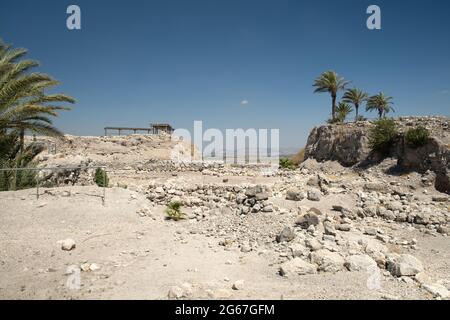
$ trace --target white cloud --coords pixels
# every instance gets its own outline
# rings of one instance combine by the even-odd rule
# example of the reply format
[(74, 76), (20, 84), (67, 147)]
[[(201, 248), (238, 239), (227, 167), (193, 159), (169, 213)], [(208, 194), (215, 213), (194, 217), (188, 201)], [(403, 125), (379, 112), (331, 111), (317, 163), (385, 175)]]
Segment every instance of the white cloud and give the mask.
[(239, 103), (243, 106), (250, 104), (249, 103), (249, 101), (247, 100), (243, 100)]

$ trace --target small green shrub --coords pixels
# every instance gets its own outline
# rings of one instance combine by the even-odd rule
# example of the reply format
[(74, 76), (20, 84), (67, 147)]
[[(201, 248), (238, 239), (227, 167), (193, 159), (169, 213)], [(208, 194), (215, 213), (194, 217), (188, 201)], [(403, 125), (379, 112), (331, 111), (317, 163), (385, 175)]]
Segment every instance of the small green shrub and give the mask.
[(122, 184), (118, 182), (117, 185), (117, 187), (121, 188), (126, 189), (128, 188), (127, 184)]
[(341, 119), (340, 119), (337, 117), (334, 119), (331, 118), (326, 121), (328, 124), (333, 124), (342, 123)]
[(294, 163), (293, 163), (291, 159), (287, 158), (280, 158), (279, 161), (279, 167), (283, 169), (294, 170), (296, 167)]
[(35, 171), (18, 171), (17, 174), (15, 189), (19, 190), (36, 187), (37, 183), (37, 172)]
[(415, 148), (422, 146), (426, 144), (429, 138), (429, 131), (425, 128), (421, 126), (419, 126), (419, 127), (411, 129), (408, 130), (405, 135), (405, 141), (408, 146)]
[(348, 116), (353, 111), (352, 107), (348, 104), (344, 102), (340, 102), (336, 108), (336, 112), (334, 120), (333, 118), (327, 120), (327, 123), (330, 124), (344, 123)]
[(394, 119), (383, 118), (375, 121), (375, 127), (372, 128), (369, 133), (369, 145), (372, 150), (385, 154), (387, 153), (398, 135), (398, 131)]
[[(7, 134), (0, 132), (0, 168), (4, 169), (11, 168), (15, 168), (22, 169), (27, 168), (32, 169), (36, 167), (35, 157), (44, 150), (44, 145), (37, 143), (32, 143), (21, 148), (19, 137), (17, 134)], [(37, 183), (37, 171), (31, 170), (12, 170), (4, 170), (0, 171), (0, 191), (17, 190), (25, 189), (35, 187)]]
[(358, 115), (357, 119), (355, 120), (358, 121), (366, 121), (367, 119), (367, 118), (361, 115)]
[(109, 179), (105, 170), (101, 168), (97, 168), (95, 173), (94, 182), (100, 187), (108, 187), (109, 181)]
[(346, 119), (349, 114), (354, 111), (353, 110), (352, 107), (348, 104), (344, 102), (340, 102), (336, 109), (336, 119), (341, 123), (345, 122)]
[(185, 218), (185, 214), (181, 211), (182, 203), (178, 201), (173, 201), (168, 204), (167, 205), (165, 211), (164, 211), (167, 216), (168, 219), (171, 219), (177, 221)]
[(37, 175), (36, 171), (9, 170), (7, 171), (0, 171), (0, 191), (17, 190), (32, 188), (37, 185)]

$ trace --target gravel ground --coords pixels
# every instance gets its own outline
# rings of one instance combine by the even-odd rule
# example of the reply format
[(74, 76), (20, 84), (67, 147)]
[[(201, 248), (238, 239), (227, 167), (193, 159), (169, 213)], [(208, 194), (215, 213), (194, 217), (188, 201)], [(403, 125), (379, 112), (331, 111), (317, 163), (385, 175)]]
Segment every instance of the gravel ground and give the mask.
[[(393, 277), (385, 271), (381, 273), (380, 286), (373, 291), (367, 286), (368, 273), (342, 271), (335, 273), (320, 273), (288, 278), (281, 277), (278, 273), (280, 257), (284, 247), (272, 240), (284, 225), (292, 223), (295, 217), (289, 214), (269, 213), (241, 217), (229, 210), (200, 221), (193, 219), (176, 222), (164, 220), (163, 206), (152, 206), (144, 194), (121, 188), (108, 188), (106, 205), (102, 205), (100, 188), (93, 187), (63, 187), (55, 189), (42, 189), (40, 200), (35, 199), (35, 189), (0, 193), (0, 299), (167, 299), (172, 287), (183, 288), (183, 298), (190, 299), (212, 298), (237, 299), (432, 299), (431, 295), (415, 282)], [(385, 224), (394, 227), (389, 232), (398, 237), (417, 239), (418, 247), (411, 252), (423, 262), (426, 272), (436, 280), (450, 281), (450, 239), (441, 235), (428, 235), (413, 228), (407, 228), (399, 224)], [(351, 201), (333, 194), (324, 201), (316, 202), (302, 201), (301, 206), (308, 207), (313, 205), (322, 210), (329, 210), (332, 203)], [(259, 240), (261, 244), (248, 253), (241, 252), (238, 242), (240, 237), (250, 242)], [(86, 270), (80, 272), (80, 288), (74, 288), (74, 273), (69, 274), (67, 268), (74, 265)], [(286, 209), (298, 207), (298, 203), (290, 202), (278, 197), (269, 199)], [(60, 240), (73, 239), (77, 246), (69, 251), (62, 250)], [(228, 237), (238, 239), (235, 245), (221, 246), (220, 241)], [(232, 290), (236, 280), (244, 280), (243, 288)], [(139, 216), (140, 209), (149, 209), (149, 216)], [(404, 253), (411, 251), (400, 246), (392, 249)]]

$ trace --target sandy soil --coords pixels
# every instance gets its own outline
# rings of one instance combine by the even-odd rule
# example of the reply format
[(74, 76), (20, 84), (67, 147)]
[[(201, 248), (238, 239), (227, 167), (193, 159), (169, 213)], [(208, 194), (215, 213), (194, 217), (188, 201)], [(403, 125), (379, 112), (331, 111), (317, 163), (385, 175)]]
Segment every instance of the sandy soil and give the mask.
[[(105, 206), (100, 199), (101, 189), (96, 187), (64, 187), (55, 189), (43, 189), (37, 201), (34, 189), (0, 193), (0, 299), (167, 299), (169, 288), (187, 283), (192, 293), (186, 298), (269, 299), (425, 299), (433, 297), (414, 283), (406, 283), (389, 275), (383, 275), (380, 289), (370, 290), (367, 285), (368, 275), (364, 272), (321, 273), (314, 275), (307, 275), (294, 279), (287, 279), (278, 275), (278, 266), (265, 250), (256, 250), (244, 254), (237, 248), (219, 247), (217, 237), (207, 232), (196, 232), (203, 226), (195, 220), (169, 221), (164, 219), (163, 207), (152, 207), (152, 217), (141, 216), (137, 213), (140, 209), (149, 207), (150, 203), (142, 194), (121, 188), (107, 188)], [(406, 233), (409, 238), (416, 238), (420, 246), (413, 254), (423, 261), (426, 270), (438, 279), (450, 279), (450, 241), (449, 237), (427, 235), (418, 231), (392, 227), (392, 232), (400, 237)], [(71, 275), (66, 275), (68, 266), (92, 263), (98, 264), (99, 271), (81, 271), (81, 287), (77, 289), (68, 288), (67, 282)], [(75, 240), (76, 248), (71, 251), (62, 251), (60, 241), (68, 238)], [(241, 290), (231, 290), (235, 280), (245, 280), (245, 287)], [(317, 204), (325, 209), (332, 201), (325, 200)], [(346, 201), (333, 194), (334, 200)]]

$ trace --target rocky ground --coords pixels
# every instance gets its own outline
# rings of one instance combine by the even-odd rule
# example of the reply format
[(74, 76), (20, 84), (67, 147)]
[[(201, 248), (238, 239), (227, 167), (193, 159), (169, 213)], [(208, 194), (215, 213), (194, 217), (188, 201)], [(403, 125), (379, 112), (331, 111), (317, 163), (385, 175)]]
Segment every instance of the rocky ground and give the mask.
[[(319, 163), (308, 158), (296, 171), (283, 171), (269, 175), (256, 168), (228, 167), (217, 165), (197, 170), (157, 170), (141, 168), (112, 172), (113, 187), (106, 189), (106, 203), (102, 204), (102, 189), (94, 186), (67, 186), (41, 189), (39, 200), (34, 189), (0, 193), (0, 297), (4, 299), (201, 299), (448, 299), (450, 286), (450, 204), (448, 195), (434, 190), (434, 172), (395, 174), (390, 171), (396, 160), (389, 159), (369, 169), (361, 170), (345, 168), (334, 162)], [(181, 200), (186, 219), (175, 221), (165, 219), (164, 209), (167, 202)]]
[[(0, 193), (0, 299), (277, 299), (450, 299), (450, 202), (448, 193), (439, 192), (435, 188), (446, 190), (449, 176), (449, 119), (436, 117), (410, 118), (397, 120), (402, 130), (418, 123), (429, 128), (432, 134), (426, 145), (414, 151), (405, 147), (400, 137), (393, 148), (392, 157), (361, 165), (370, 154), (367, 143), (368, 122), (344, 125), (326, 125), (313, 130), (306, 146), (307, 159), (295, 170), (270, 171), (260, 166), (235, 166), (212, 163), (183, 163), (171, 161), (192, 154), (199, 157), (188, 142), (170, 140), (169, 136), (66, 137), (64, 141), (42, 140), (50, 149), (39, 157), (39, 166), (62, 168), (40, 172), (41, 189), (37, 200), (35, 189)], [(103, 204), (103, 189), (93, 185), (94, 169), (63, 169), (64, 166), (105, 165), (110, 181)], [(181, 201), (184, 219), (178, 221), (168, 220), (164, 211), (167, 203)], [(401, 170), (406, 162), (416, 170)]]
[[(423, 117), (403, 117), (394, 119), (395, 126), (398, 133), (391, 143), (387, 152), (390, 157), (397, 159), (396, 163), (398, 168), (404, 171), (413, 171), (423, 173), (430, 171), (436, 172), (435, 188), (450, 195), (450, 118), (442, 116), (425, 116)], [(314, 128), (309, 135), (305, 153), (305, 158), (313, 158), (320, 161), (334, 160), (346, 166), (356, 166), (364, 168), (379, 162), (384, 159), (380, 154), (372, 151), (369, 142), (370, 131), (375, 125), (373, 121), (362, 121), (355, 123), (349, 123), (333, 125), (325, 125)], [(413, 147), (406, 139), (408, 130), (420, 127), (427, 129), (430, 135), (423, 145)]]

